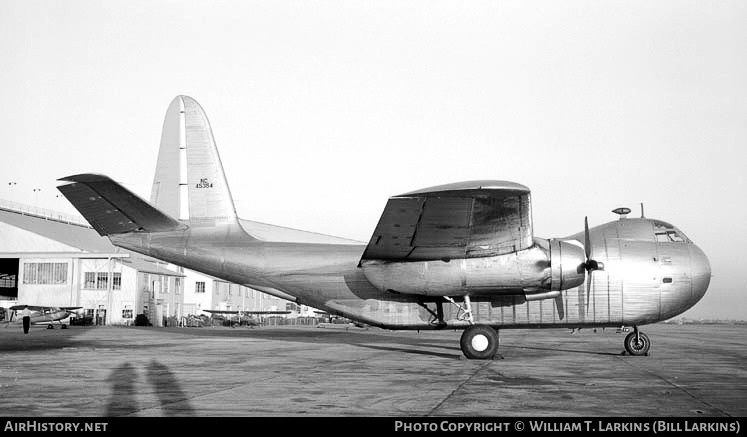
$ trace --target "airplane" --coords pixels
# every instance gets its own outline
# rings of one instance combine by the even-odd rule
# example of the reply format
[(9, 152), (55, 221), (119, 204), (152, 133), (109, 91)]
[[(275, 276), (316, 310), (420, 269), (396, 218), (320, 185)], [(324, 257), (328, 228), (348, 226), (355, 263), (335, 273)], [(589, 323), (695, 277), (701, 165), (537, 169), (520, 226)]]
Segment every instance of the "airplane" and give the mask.
[(218, 315), (233, 315), (237, 316), (237, 321), (231, 324), (232, 327), (239, 326), (243, 324), (252, 327), (261, 325), (260, 321), (254, 318), (255, 315), (279, 315), (290, 314), (290, 311), (247, 311), (239, 310), (235, 311), (227, 310), (203, 310), (206, 312)]
[(28, 335), (29, 326), (25, 324), (23, 320), (24, 312), (29, 315), (29, 325), (41, 325), (46, 324), (48, 329), (53, 329), (56, 322), (62, 329), (66, 329), (67, 325), (62, 323), (61, 321), (71, 316), (76, 314), (74, 310), (80, 309), (83, 307), (56, 307), (44, 306), (22, 305), (15, 305), (8, 308), (10, 311), (10, 316), (8, 320), (4, 322), (6, 328), (11, 324), (23, 324), (24, 333)]
[[(498, 330), (516, 328), (616, 328), (629, 332), (624, 341), (625, 351), (634, 356), (647, 355), (652, 341), (637, 327), (674, 317), (696, 304), (705, 294), (712, 275), (707, 257), (680, 229), (664, 221), (644, 217), (628, 218), (629, 208), (616, 208), (619, 219), (590, 228), (585, 218), (584, 230), (566, 237), (546, 239), (533, 235), (530, 189), (518, 183), (498, 180), (466, 181), (416, 190), (390, 197), (368, 243), (280, 227), (238, 218), (207, 116), (201, 106), (189, 96), (177, 96), (166, 111), (150, 204), (105, 175), (81, 174), (62, 178), (61, 192), (102, 236), (108, 237), (114, 245), (372, 326), (393, 330), (461, 329), (460, 348), (468, 359), (494, 359), (499, 348)], [(184, 205), (189, 218), (181, 216)]]
[(366, 325), (360, 322), (348, 320), (346, 318), (332, 314), (322, 311), (314, 311), (316, 317), (327, 318), (327, 324), (333, 324), (338, 323), (343, 324), (343, 323), (347, 324), (351, 324), (357, 327), (365, 329)]

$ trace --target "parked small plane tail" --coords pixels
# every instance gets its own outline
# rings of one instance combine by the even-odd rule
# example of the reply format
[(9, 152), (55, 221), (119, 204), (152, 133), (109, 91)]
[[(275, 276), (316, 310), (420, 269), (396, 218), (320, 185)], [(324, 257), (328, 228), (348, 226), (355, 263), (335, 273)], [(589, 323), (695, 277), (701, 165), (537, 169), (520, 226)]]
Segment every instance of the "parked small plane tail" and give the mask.
[(80, 174), (59, 179), (71, 183), (57, 187), (61, 192), (78, 210), (101, 236), (138, 231), (145, 232), (161, 232), (182, 229), (186, 226), (167, 214), (154, 207), (107, 176), (96, 174)]
[(238, 223), (238, 219), (208, 118), (198, 102), (187, 96), (178, 96), (172, 100), (165, 116), (157, 165), (151, 195), (151, 202), (154, 206), (173, 217), (190, 221), (190, 226), (196, 227)]

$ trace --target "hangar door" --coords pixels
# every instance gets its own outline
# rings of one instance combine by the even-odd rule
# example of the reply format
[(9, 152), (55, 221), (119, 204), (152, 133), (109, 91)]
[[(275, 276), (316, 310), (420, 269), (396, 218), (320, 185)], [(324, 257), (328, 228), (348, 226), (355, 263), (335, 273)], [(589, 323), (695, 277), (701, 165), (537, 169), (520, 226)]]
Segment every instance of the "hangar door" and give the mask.
[(7, 298), (17, 299), (18, 295), (18, 282), (17, 284), (19, 265), (19, 258), (0, 258), (0, 299)]

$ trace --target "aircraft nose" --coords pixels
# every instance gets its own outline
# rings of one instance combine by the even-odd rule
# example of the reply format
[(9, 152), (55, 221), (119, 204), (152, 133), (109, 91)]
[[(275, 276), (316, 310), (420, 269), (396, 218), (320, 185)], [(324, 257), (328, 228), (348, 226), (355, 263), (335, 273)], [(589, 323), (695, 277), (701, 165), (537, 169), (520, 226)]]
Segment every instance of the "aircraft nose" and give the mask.
[(704, 295), (709, 285), (711, 277), (711, 267), (708, 259), (702, 250), (693, 244), (691, 247), (691, 252), (690, 257), (691, 261), (692, 283), (692, 290), (693, 304), (700, 300)]

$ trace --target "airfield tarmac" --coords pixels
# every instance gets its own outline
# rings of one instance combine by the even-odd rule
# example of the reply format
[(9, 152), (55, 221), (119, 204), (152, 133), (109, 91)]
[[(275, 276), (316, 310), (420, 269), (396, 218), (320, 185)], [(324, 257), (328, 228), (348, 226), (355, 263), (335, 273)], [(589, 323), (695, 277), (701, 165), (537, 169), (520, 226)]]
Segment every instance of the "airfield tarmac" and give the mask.
[(474, 361), (463, 359), (458, 343), (459, 331), (427, 332), (312, 328), (308, 327), (216, 328), (72, 327), (68, 330), (35, 328), (26, 336), (20, 328), (0, 329), (0, 392), (3, 416), (294, 416), (301, 415), (324, 416), (484, 416), (746, 416), (747, 408), (747, 326), (719, 325), (657, 325), (642, 327), (652, 340), (652, 354), (647, 357), (622, 356), (624, 335), (609, 329), (595, 333), (585, 330), (572, 336), (568, 330), (506, 330), (501, 332), (500, 360)]

